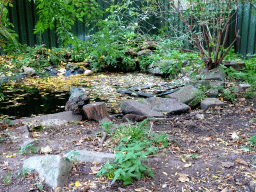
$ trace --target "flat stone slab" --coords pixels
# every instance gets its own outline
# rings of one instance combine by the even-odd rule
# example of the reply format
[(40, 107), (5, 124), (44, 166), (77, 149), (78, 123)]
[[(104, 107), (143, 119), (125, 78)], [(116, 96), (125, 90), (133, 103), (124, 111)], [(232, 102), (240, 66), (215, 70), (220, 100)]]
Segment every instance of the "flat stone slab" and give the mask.
[(55, 188), (58, 187), (62, 187), (64, 186), (70, 172), (72, 168), (72, 163), (66, 158), (64, 158), (58, 155), (49, 155), (45, 156), (37, 156), (31, 157), (23, 161), (23, 168), (34, 170), (38, 172), (40, 180), (45, 180), (46, 183), (51, 186)]
[(207, 98), (202, 101), (201, 102), (201, 109), (206, 110), (210, 107), (222, 106), (226, 104), (225, 103), (216, 98)]
[(229, 67), (227, 68), (231, 67), (235, 69), (236, 70), (240, 70), (244, 68), (245, 68), (245, 63), (242, 61), (224, 61), (224, 66)]
[(126, 100), (122, 100), (120, 106), (122, 110), (122, 112), (126, 114), (131, 113), (144, 116), (151, 117), (164, 117), (164, 114), (162, 112), (158, 112), (154, 110), (153, 110), (151, 106), (144, 103), (139, 103), (141, 102), (132, 99), (128, 99)]
[(154, 110), (158, 112), (164, 112), (168, 114), (176, 112), (188, 112), (190, 109), (191, 108), (187, 105), (178, 101), (178, 100), (170, 98), (165, 98), (151, 97), (153, 98), (149, 98), (144, 100), (139, 101), (142, 103), (144, 103), (152, 107), (152, 110)]
[(89, 162), (106, 163), (108, 161), (114, 161), (115, 157), (115, 154), (107, 153), (100, 152), (90, 151), (86, 149), (82, 149), (84, 150), (78, 150), (72, 151), (64, 155), (64, 157), (66, 157), (72, 160), (74, 160), (80, 162)]
[(164, 113), (171, 114), (169, 113), (182, 112), (186, 112), (190, 110), (189, 106), (176, 100), (177, 99), (168, 98), (164, 98), (152, 97), (150, 98), (149, 98), (137, 101), (132, 99), (124, 100), (121, 103), (121, 108), (124, 113), (127, 114), (131, 113), (148, 117), (164, 117)]
[(176, 99), (181, 102), (184, 103), (188, 104), (190, 102), (199, 95), (199, 90), (193, 86), (192, 85), (188, 85), (181, 88), (181, 89), (173, 93), (168, 95), (170, 99), (171, 98), (172, 98)]
[(11, 124), (16, 124), (20, 122), (34, 122), (39, 121), (43, 124), (47, 125), (47, 126), (52, 124), (53, 125), (59, 125), (64, 124), (68, 122), (75, 121), (80, 121), (82, 120), (82, 116), (80, 115), (73, 114), (72, 111), (65, 111), (67, 112), (62, 112), (58, 113), (45, 115), (29, 118), (27, 118), (16, 120), (11, 121)]

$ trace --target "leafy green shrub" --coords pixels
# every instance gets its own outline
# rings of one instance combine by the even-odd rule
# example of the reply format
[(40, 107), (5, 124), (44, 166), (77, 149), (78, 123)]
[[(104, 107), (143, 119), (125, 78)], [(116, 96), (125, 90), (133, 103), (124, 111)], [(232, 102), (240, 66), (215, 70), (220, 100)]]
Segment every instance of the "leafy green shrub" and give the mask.
[(150, 131), (147, 120), (145, 120), (134, 126), (131, 124), (128, 126), (123, 125), (119, 125), (112, 133), (111, 137), (114, 142), (119, 144), (115, 149), (117, 152), (116, 157), (114, 162), (112, 163), (107, 162), (97, 175), (101, 176), (105, 176), (110, 179), (113, 179), (112, 184), (117, 180), (121, 181), (124, 185), (128, 185), (132, 183), (134, 178), (138, 180), (146, 176), (154, 177), (152, 170), (148, 166), (143, 163), (143, 161), (147, 161), (147, 156), (155, 154), (161, 147), (157, 147), (155, 146), (161, 144), (165, 147), (167, 147), (169, 143), (168, 136), (167, 134), (163, 133), (160, 135)]
[(251, 137), (247, 140), (250, 141), (253, 146), (256, 147), (256, 135), (255, 135)]
[(11, 172), (8, 172), (7, 174), (3, 176), (4, 184), (5, 185), (10, 184), (11, 180)]

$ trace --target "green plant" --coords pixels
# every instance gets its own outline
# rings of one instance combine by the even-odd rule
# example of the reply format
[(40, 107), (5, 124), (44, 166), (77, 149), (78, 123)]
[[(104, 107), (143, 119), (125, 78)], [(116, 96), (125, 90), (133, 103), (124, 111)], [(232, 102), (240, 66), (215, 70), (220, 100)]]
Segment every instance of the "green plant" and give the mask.
[(200, 154), (190, 154), (190, 155), (192, 159), (196, 159), (199, 155)]
[(1, 143), (6, 140), (7, 140), (7, 135), (3, 134), (5, 133), (0, 133), (0, 143)]
[(31, 144), (21, 147), (20, 151), (17, 153), (23, 154), (21, 155), (26, 155), (28, 152), (33, 153), (37, 153), (38, 149), (38, 147), (35, 147), (34, 144)]
[(147, 175), (153, 177), (154, 177), (154, 175), (151, 169), (146, 165), (142, 163), (142, 159), (143, 160), (147, 161), (146, 156), (151, 154), (155, 152), (156, 148), (151, 146), (150, 148), (150, 143), (145, 141), (144, 142), (136, 141), (125, 146), (121, 144), (116, 148), (120, 151), (116, 154), (115, 162), (111, 165), (108, 161), (103, 167), (98, 174), (100, 176), (104, 175), (108, 177), (108, 178), (112, 178), (113, 176), (113, 179), (111, 183), (112, 184), (117, 180), (121, 181), (124, 185), (128, 185), (132, 183), (134, 177), (135, 178), (139, 180)]
[(255, 135), (251, 137), (247, 140), (250, 141), (253, 146), (256, 147), (256, 135)]
[(42, 185), (41, 181), (37, 181), (37, 182), (33, 184), (36, 185), (40, 191), (43, 191), (43, 183)]
[(112, 121), (105, 121), (101, 123), (100, 122), (100, 126), (104, 129), (103, 130), (109, 134), (111, 133), (111, 130), (109, 129), (113, 128), (114, 125)]
[(11, 180), (11, 172), (8, 172), (7, 174), (3, 176), (4, 184), (5, 185), (6, 185), (10, 184)]
[(113, 131), (111, 136), (112, 140), (119, 144), (115, 149), (117, 152), (116, 157), (113, 163), (107, 162), (97, 175), (101, 176), (105, 176), (110, 179), (113, 179), (112, 184), (117, 180), (121, 181), (124, 185), (128, 185), (132, 183), (134, 179), (140, 179), (148, 175), (149, 176), (154, 177), (152, 170), (148, 166), (143, 163), (143, 161), (147, 161), (147, 156), (155, 154), (161, 147), (157, 147), (154, 145), (159, 144), (164, 146), (168, 146), (168, 135), (163, 133), (160, 135), (150, 131), (147, 120), (145, 120), (134, 126), (131, 124), (128, 126), (120, 125)]
[(28, 175), (32, 173), (33, 170), (28, 168), (21, 168), (21, 169), (17, 171), (17, 177), (21, 177), (23, 179)]
[(75, 160), (76, 158), (75, 157), (79, 155), (80, 155), (80, 153), (74, 150), (74, 151), (69, 152), (66, 158), (72, 161), (77, 161)]

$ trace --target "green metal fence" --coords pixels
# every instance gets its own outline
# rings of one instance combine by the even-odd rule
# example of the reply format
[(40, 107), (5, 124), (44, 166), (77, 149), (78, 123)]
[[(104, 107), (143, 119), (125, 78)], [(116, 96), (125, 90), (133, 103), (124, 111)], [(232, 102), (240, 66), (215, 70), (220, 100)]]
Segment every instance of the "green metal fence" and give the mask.
[[(13, 8), (9, 8), (9, 16), (10, 20), (14, 25), (14, 29), (19, 36), (19, 42), (31, 46), (38, 44), (44, 43), (48, 47), (59, 47), (60, 45), (58, 38), (54, 32), (54, 30), (48, 30), (44, 33), (40, 35), (33, 32), (34, 27), (38, 18), (36, 7), (32, 0), (30, 3), (26, 0), (14, 0), (13, 4)], [(243, 55), (252, 54), (256, 54), (256, 21), (255, 6), (247, 3), (241, 5), (237, 15), (233, 19), (231, 23), (229, 34), (228, 42), (230, 43), (234, 40), (235, 36), (235, 32), (239, 29), (241, 38), (240, 38), (235, 45), (236, 52), (240, 53)], [(143, 23), (143, 27), (152, 33), (156, 33), (159, 28), (161, 28), (160, 24), (167, 24), (153, 16)], [(89, 30), (82, 22), (75, 22), (72, 32), (81, 40), (86, 40)], [(168, 19), (179, 29), (185, 29), (184, 25), (178, 17), (177, 18), (172, 18)], [(97, 0), (100, 6), (104, 9), (110, 4), (102, 0)], [(133, 5), (138, 7), (142, 7), (141, 1), (135, 1), (137, 2)], [(111, 2), (115, 4), (121, 0), (116, 0)], [(103, 18), (107, 18), (107, 15), (104, 15)], [(166, 5), (168, 6), (168, 1), (166, 0)], [(173, 35), (178, 35), (176, 34), (172, 31)], [(152, 28), (153, 25), (156, 28)]]

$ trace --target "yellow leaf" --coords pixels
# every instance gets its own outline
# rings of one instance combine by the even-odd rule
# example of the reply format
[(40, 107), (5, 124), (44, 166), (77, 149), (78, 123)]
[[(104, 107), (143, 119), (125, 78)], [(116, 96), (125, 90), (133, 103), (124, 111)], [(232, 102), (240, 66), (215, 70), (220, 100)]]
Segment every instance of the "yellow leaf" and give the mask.
[(32, 137), (35, 138), (39, 136), (37, 133), (33, 133)]
[(76, 187), (78, 187), (82, 185), (79, 181), (76, 181), (75, 184)]
[(7, 155), (6, 158), (11, 158), (16, 157), (16, 154), (11, 154), (13, 155)]
[(213, 175), (212, 177), (217, 179), (218, 178), (220, 177), (216, 176)]
[(181, 160), (184, 162), (186, 162), (186, 160), (184, 159)]
[(166, 172), (163, 172), (163, 174), (168, 175)]

